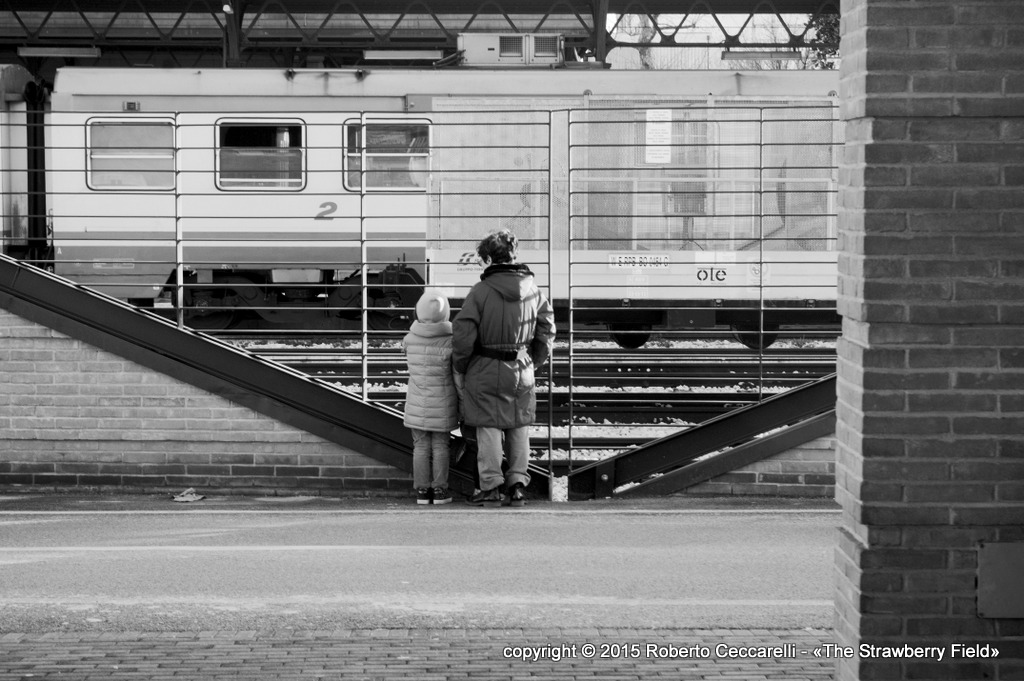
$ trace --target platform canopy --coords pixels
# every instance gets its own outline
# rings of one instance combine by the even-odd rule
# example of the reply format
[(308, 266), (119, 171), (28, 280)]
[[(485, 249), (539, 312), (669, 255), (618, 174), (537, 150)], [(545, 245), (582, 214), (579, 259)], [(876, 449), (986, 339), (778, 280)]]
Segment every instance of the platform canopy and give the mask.
[[(622, 43), (627, 17), (630, 27), (643, 26), (628, 33), (627, 44), (643, 47), (719, 46), (732, 49), (773, 47), (796, 49), (813, 44), (835, 46), (808, 29), (809, 18), (839, 14), (839, 0), (3, 0), (0, 4), (0, 63), (22, 63), (41, 75), (64, 64), (127, 66), (229, 66), (338, 67), (364, 64), (369, 52), (400, 62), (432, 57), (450, 58), (455, 54), (459, 33), (557, 33), (565, 36), (566, 60), (603, 62), (609, 51)], [(711, 29), (696, 37), (686, 34), (698, 17)], [(768, 37), (751, 29), (768, 21), (774, 26)]]

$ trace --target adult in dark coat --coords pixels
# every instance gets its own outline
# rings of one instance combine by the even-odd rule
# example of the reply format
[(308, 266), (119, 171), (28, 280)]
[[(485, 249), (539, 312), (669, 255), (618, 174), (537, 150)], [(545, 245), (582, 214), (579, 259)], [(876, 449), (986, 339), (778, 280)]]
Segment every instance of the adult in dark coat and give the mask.
[[(509, 231), (503, 230), (485, 237), (478, 246), (477, 253), (486, 268), (479, 281), (470, 291), (453, 323), (452, 361), (457, 385), (461, 384), (464, 423), (476, 428), (480, 490), (469, 502), (477, 505), (496, 506), (504, 502), (517, 507), (525, 504), (524, 489), (529, 483), (529, 428), (536, 416), (535, 370), (549, 359), (555, 335), (554, 316), (551, 305), (535, 284), (534, 275), (526, 265), (517, 262), (518, 239)], [(502, 452), (508, 452), (509, 464), (507, 474), (501, 473)], [(503, 486), (507, 494), (503, 501)]]

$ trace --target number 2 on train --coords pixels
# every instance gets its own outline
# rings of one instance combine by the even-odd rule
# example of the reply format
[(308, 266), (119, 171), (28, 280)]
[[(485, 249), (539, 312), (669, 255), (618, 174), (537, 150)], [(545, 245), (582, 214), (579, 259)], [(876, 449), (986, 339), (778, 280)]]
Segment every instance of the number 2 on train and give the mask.
[(321, 212), (316, 215), (314, 219), (319, 220), (331, 220), (333, 215), (337, 210), (338, 207), (336, 203), (332, 202), (325, 202), (320, 204)]

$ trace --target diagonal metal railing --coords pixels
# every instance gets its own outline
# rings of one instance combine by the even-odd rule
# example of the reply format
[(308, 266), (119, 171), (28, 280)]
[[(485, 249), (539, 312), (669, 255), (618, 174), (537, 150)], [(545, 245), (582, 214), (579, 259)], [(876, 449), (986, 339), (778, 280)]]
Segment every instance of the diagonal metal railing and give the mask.
[[(636, 494), (648, 483), (647, 490), (668, 493), (708, 478), (700, 475), (679, 476), (686, 466), (714, 454), (723, 465), (713, 466), (705, 464), (705, 475), (720, 474), (782, 450), (767, 445), (751, 457), (751, 447), (737, 451), (731, 448), (751, 442), (760, 436), (782, 428), (793, 427), (797, 437), (784, 440), (788, 447), (826, 434), (834, 428), (834, 412), (836, 396), (836, 374), (831, 375), (749, 406), (719, 416), (694, 427), (621, 453), (579, 469), (570, 474), (569, 487), (570, 498), (587, 498)], [(665, 475), (676, 476), (675, 484), (651, 484), (653, 480)]]

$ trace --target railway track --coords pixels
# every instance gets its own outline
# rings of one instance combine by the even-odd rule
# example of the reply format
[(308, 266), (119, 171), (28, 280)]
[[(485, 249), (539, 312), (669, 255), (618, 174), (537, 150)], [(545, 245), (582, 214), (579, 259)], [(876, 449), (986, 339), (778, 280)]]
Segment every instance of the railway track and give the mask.
[[(835, 346), (827, 342), (773, 347), (759, 353), (722, 344), (681, 343), (665, 347), (646, 347), (634, 350), (598, 346), (577, 348), (557, 347), (553, 364), (538, 375), (538, 420), (559, 428), (572, 424), (604, 424), (621, 428), (662, 424), (693, 424), (827, 375), (835, 370)], [(401, 409), (406, 379), (405, 358), (396, 342), (379, 342), (364, 353), (358, 343), (305, 339), (300, 342), (255, 336), (235, 337), (230, 340), (250, 351), (375, 402)], [(633, 437), (619, 435), (619, 440), (628, 441)]]
[[(609, 422), (624, 426), (681, 421), (694, 424), (737, 408), (751, 404), (782, 390), (757, 392), (700, 391), (671, 397), (667, 394), (636, 394), (625, 397), (604, 391), (576, 392), (571, 396), (554, 392), (549, 404), (545, 387), (540, 384), (537, 402), (538, 421), (559, 426), (581, 417), (593, 422)], [(393, 392), (381, 391), (367, 393), (369, 401), (400, 408), (405, 396), (397, 390)], [(353, 386), (352, 393), (359, 393), (358, 389)]]

